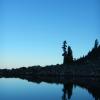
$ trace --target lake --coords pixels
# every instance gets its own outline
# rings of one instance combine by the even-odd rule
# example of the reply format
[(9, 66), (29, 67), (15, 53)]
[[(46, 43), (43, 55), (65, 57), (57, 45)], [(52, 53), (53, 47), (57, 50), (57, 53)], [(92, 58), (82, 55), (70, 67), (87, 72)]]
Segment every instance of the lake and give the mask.
[(0, 100), (100, 100), (95, 98), (97, 97), (95, 97), (91, 94), (93, 93), (88, 92), (88, 90), (87, 89), (75, 84), (68, 82), (70, 83), (63, 83), (65, 84), (60, 83), (56, 84), (58, 83), (50, 83), (42, 82), (38, 83), (34, 82), (29, 82), (29, 81), (17, 78), (0, 78)]

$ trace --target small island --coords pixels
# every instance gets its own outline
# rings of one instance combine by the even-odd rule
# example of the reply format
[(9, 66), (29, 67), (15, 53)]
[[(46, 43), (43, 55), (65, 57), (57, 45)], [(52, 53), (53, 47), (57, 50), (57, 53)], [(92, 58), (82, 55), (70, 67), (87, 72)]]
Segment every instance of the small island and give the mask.
[(21, 68), (11, 69), (0, 69), (0, 77), (14, 77), (25, 78), (29, 78), (46, 77), (54, 77), (52, 78), (59, 77), (66, 77), (64, 76), (69, 77), (100, 77), (100, 46), (98, 41), (96, 38), (94, 45), (95, 46), (91, 49), (92, 50), (88, 52), (88, 54), (78, 59), (74, 59), (73, 57), (73, 53), (71, 47), (69, 46), (67, 46), (67, 42), (65, 41), (64, 40), (62, 48), (63, 50), (63, 55), (62, 53), (63, 59), (63, 64), (51, 65), (50, 65), (43, 67), (39, 65), (39, 66), (22, 67)]

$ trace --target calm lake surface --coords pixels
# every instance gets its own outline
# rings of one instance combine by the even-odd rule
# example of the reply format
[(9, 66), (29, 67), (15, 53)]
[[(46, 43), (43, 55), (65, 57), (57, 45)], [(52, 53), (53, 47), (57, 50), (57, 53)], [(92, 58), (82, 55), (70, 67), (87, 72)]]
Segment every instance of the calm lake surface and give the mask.
[(17, 78), (0, 78), (0, 100), (70, 100), (68, 99), (73, 100), (95, 100), (93, 96), (87, 91), (87, 89), (79, 87), (81, 86), (75, 85), (71, 85), (66, 87), (66, 84), (59, 84), (53, 83), (53, 84), (42, 82), (38, 84), (39, 83), (31, 82), (26, 81), (28, 80), (24, 80)]

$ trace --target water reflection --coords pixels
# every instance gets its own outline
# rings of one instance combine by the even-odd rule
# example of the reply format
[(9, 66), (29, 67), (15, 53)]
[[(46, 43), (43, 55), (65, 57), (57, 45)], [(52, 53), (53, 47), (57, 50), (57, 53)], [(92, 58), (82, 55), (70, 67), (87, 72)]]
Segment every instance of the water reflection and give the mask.
[(69, 82), (63, 85), (63, 93), (62, 100), (67, 100), (71, 98), (73, 89), (73, 83), (71, 82)]
[(100, 100), (100, 78), (98, 77), (59, 77), (61, 78), (57, 77), (40, 77), (38, 78), (41, 82), (42, 81), (50, 83), (59, 83), (63, 84), (63, 91), (62, 89), (63, 93), (62, 100), (67, 100), (71, 99), (71, 98), (73, 91), (73, 86), (78, 86), (85, 89), (93, 96), (95, 100)]
[[(74, 86), (78, 86), (82, 88), (83, 88), (89, 92), (89, 94), (90, 94), (95, 98), (93, 99), (96, 100), (100, 100), (100, 78), (90, 78), (92, 77), (86, 78), (83, 77), (79, 78), (75, 78), (71, 77), (73, 78), (69, 77), (71, 78), (65, 77), (34, 77), (36, 78), (30, 77), (20, 77), (21, 79), (25, 79), (32, 82), (33, 83), (39, 83), (44, 82), (52, 84), (53, 83), (57, 83), (58, 85), (58, 83), (63, 85), (62, 89), (59, 90), (64, 94), (61, 94), (60, 92), (61, 98), (63, 100), (74, 100), (76, 99), (71, 99), (73, 96)], [(49, 89), (49, 86), (51, 85), (47, 86), (48, 88)], [(85, 100), (89, 100), (89, 99), (85, 99)], [(80, 92), (79, 95), (81, 95)], [(90, 100), (92, 100), (93, 98), (91, 99)], [(48, 89), (48, 93), (49, 91)], [(58, 100), (57, 98), (56, 100)]]

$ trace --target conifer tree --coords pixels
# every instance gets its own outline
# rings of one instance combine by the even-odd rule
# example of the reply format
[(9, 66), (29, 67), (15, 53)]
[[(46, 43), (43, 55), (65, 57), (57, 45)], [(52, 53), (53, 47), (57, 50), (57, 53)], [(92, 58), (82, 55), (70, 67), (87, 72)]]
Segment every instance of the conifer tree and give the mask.
[(65, 40), (63, 43), (62, 50), (63, 48), (63, 52), (62, 56), (64, 56), (63, 63), (63, 64), (67, 64), (67, 60), (66, 62), (67, 56), (67, 51), (66, 50), (67, 46), (67, 42)]
[(68, 50), (67, 59), (68, 64), (71, 64), (73, 61), (73, 57), (72, 50), (70, 46), (68, 46)]
[[(73, 53), (72, 53), (72, 50), (70, 46), (68, 46), (68, 48), (67, 48), (67, 42), (65, 41), (63, 42), (63, 46), (62, 45), (63, 53), (62, 56), (64, 56), (64, 59), (63, 59), (63, 64), (71, 64), (73, 62)], [(67, 50), (66, 50), (67, 49)]]
[(95, 49), (98, 48), (99, 44), (98, 39), (96, 39), (95, 42), (94, 47)]

